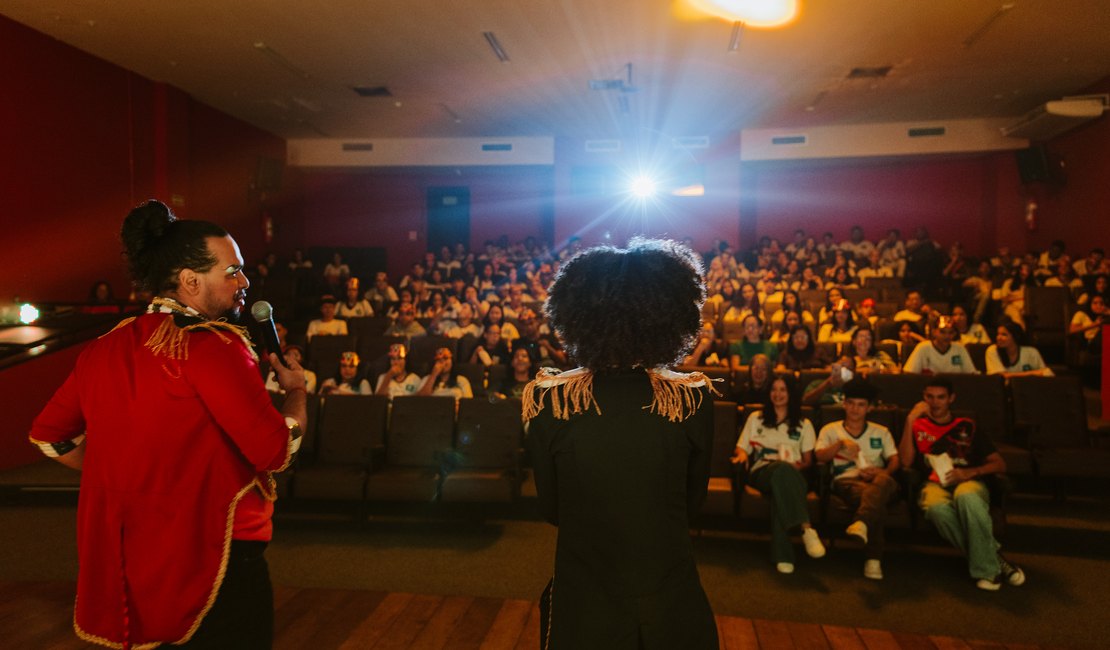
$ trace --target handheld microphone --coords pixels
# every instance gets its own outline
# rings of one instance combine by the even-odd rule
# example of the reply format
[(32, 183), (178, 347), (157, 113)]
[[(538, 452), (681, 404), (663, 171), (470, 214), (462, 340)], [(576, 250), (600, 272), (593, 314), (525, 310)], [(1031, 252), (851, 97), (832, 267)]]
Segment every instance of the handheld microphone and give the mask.
[(269, 352), (281, 355), (282, 351), (275, 325), (272, 317), (273, 309), (271, 304), (263, 299), (254, 303), (251, 307), (251, 314), (254, 319), (259, 325), (265, 345)]

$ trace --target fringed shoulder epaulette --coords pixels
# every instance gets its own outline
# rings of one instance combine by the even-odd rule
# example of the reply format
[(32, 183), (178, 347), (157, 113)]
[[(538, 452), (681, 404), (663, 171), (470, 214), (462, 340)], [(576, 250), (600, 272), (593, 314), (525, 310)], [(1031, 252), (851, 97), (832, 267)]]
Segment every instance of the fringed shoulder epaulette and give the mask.
[[(563, 372), (545, 367), (538, 373), (536, 378), (525, 387), (522, 399), (522, 418), (526, 422), (537, 416), (543, 408), (546, 397), (550, 394), (552, 413), (556, 419), (568, 420), (570, 416), (592, 410), (601, 415), (601, 410), (593, 395), (593, 372), (583, 368)], [(652, 387), (653, 401), (642, 408), (674, 422), (686, 420), (701, 407), (704, 396), (700, 388), (705, 388), (714, 395), (720, 395), (707, 376), (699, 372), (679, 373), (664, 369), (646, 371)]]
[(119, 322), (109, 331), (97, 338), (102, 338), (130, 324), (137, 319), (133, 316), (124, 319)]
[(587, 369), (581, 368), (563, 372), (552, 368), (542, 368), (533, 381), (526, 385), (522, 397), (522, 418), (525, 423), (537, 416), (543, 408), (546, 395), (551, 394), (552, 412), (555, 418), (566, 420), (573, 414), (583, 413), (593, 408), (600, 416), (601, 410), (593, 395), (593, 373)]
[(249, 338), (246, 328), (223, 321), (204, 321), (179, 327), (172, 317), (164, 320), (154, 331), (144, 345), (156, 356), (163, 356), (170, 359), (181, 360), (188, 359), (189, 333), (199, 331), (206, 331), (214, 333), (222, 341), (226, 344), (230, 344), (234, 339), (228, 335), (233, 335), (243, 342), (253, 358), (257, 361), (258, 357), (251, 347)]
[(704, 396), (700, 388), (704, 387), (714, 395), (720, 395), (708, 377), (701, 372), (679, 373), (665, 369), (653, 369), (647, 373), (652, 386), (653, 400), (651, 404), (642, 408), (664, 417), (673, 422), (682, 421), (688, 418), (700, 409)]

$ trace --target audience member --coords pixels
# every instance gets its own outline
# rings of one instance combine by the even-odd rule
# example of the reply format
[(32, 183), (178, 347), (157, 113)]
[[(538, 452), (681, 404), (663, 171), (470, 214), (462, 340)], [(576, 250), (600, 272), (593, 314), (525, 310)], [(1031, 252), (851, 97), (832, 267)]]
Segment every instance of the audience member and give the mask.
[(877, 247), (880, 253), (880, 263), (882, 267), (890, 269), (893, 276), (901, 278), (905, 275), (906, 263), (906, 249), (898, 229), (891, 229)]
[(750, 360), (745, 383), (738, 389), (737, 400), (739, 404), (762, 404), (767, 401), (772, 381), (774, 377), (772, 360), (764, 354), (757, 354)]
[(360, 366), (360, 359), (357, 353), (350, 350), (341, 354), (338, 372), (337, 376), (326, 379), (320, 387), (320, 393), (324, 395), (335, 394), (359, 394), (368, 395), (372, 393), (369, 381), (361, 377)]
[(507, 365), (510, 360), (509, 348), (502, 336), (501, 325), (494, 323), (485, 327), (482, 333), (481, 339), (471, 355), (469, 362), (480, 364), (487, 368), (494, 365)]
[(929, 308), (925, 303), (921, 292), (917, 290), (911, 290), (906, 293), (903, 309), (895, 314), (893, 318), (894, 321), (908, 321), (925, 324), (921, 322), (928, 317)]
[[(288, 366), (290, 361), (294, 361), (298, 364), (302, 364), (304, 356), (304, 351), (300, 346), (294, 345), (286, 345), (283, 352), (283, 358)], [(277, 379), (276, 372), (271, 369), (267, 375), (265, 386), (268, 391), (276, 393), (284, 394), (284, 390), (281, 386)], [(308, 394), (313, 394), (316, 390), (317, 379), (315, 373), (309, 370), (305, 369), (305, 389)]]
[(878, 580), (883, 579), (881, 560), (885, 545), (885, 517), (889, 503), (898, 490), (898, 484), (892, 475), (900, 468), (898, 448), (890, 431), (884, 426), (867, 420), (867, 415), (872, 405), (876, 402), (878, 393), (874, 386), (860, 378), (855, 378), (843, 386), (845, 419), (827, 424), (822, 429), (816, 443), (816, 457), (819, 462), (832, 464), (832, 490), (853, 512), (852, 523), (845, 529), (848, 535), (857, 539), (865, 545), (865, 561), (863, 573), (866, 578)]
[(831, 364), (829, 375), (822, 379), (815, 379), (804, 387), (802, 402), (809, 405), (824, 404), (840, 404), (843, 400), (843, 386), (854, 377), (854, 359), (851, 355), (845, 354)]
[(1025, 345), (1025, 333), (1021, 326), (1005, 319), (997, 328), (996, 343), (986, 349), (986, 374), (1001, 374), (1007, 378), (1015, 376), (1054, 376), (1052, 370), (1046, 366), (1038, 350), (1031, 346)]
[(423, 395), (452, 396), (457, 399), (473, 397), (472, 389), (468, 379), (458, 373), (453, 364), (453, 353), (447, 348), (438, 348), (435, 353), (433, 365), (429, 373), (424, 379), (417, 394)]
[(391, 397), (415, 395), (421, 386), (421, 380), (419, 376), (407, 370), (407, 347), (403, 344), (391, 344), (388, 352), (389, 366), (388, 370), (377, 378), (375, 394)]
[(323, 280), (329, 291), (337, 293), (343, 288), (343, 284), (350, 275), (350, 269), (348, 265), (343, 262), (342, 254), (338, 251), (333, 253), (332, 261), (326, 265), (323, 271)]
[(833, 307), (832, 316), (829, 322), (822, 324), (818, 336), (818, 342), (849, 343), (856, 327), (850, 303), (844, 299), (840, 299)]
[(502, 307), (499, 304), (495, 303), (489, 305), (482, 322), (482, 327), (487, 328), (491, 325), (497, 324), (501, 329), (501, 338), (510, 343), (520, 337), (520, 333), (515, 325), (504, 318)]
[(854, 333), (845, 353), (852, 355), (856, 374), (864, 378), (873, 373), (899, 373), (902, 367), (886, 353), (876, 348), (874, 330), (861, 325)]
[(518, 320), (521, 336), (513, 344), (513, 348), (522, 347), (528, 350), (530, 355), (535, 363), (548, 366), (565, 367), (568, 363), (567, 354), (555, 336), (541, 331), (541, 323), (535, 312), (530, 309), (525, 309)]
[(981, 590), (994, 591), (999, 589), (1003, 580), (1014, 587), (1025, 583), (1024, 571), (1004, 558), (999, 551), (1000, 546), (993, 533), (988, 486), (983, 479), (1005, 472), (1006, 464), (988, 436), (979, 432), (971, 419), (953, 416), (950, 408), (956, 397), (951, 381), (944, 377), (933, 377), (926, 385), (922, 400), (908, 414), (899, 449), (902, 465), (915, 468), (922, 476), (927, 476), (920, 493), (919, 504), (925, 516), (945, 539), (967, 558), (969, 573)]
[(374, 311), (369, 301), (359, 297), (359, 282), (358, 278), (352, 277), (346, 281), (346, 300), (337, 304), (336, 316), (345, 319), (363, 317), (369, 317), (374, 315)]
[(777, 376), (772, 381), (768, 396), (762, 408), (749, 416), (738, 440), (731, 462), (737, 465), (749, 465), (748, 483), (768, 498), (772, 509), (771, 522), (772, 534), (771, 545), (772, 557), (780, 573), (788, 574), (794, 571), (794, 551), (789, 538), (789, 530), (801, 527), (803, 544), (809, 557), (821, 558), (827, 553), (816, 531), (810, 524), (806, 499), (807, 482), (803, 473), (812, 466), (815, 434), (811, 421), (802, 417), (801, 404), (790, 378)]
[(704, 322), (700, 331), (698, 341), (691, 353), (684, 358), (682, 365), (695, 366), (714, 366), (727, 365), (719, 357), (715, 349), (716, 345), (715, 331), (711, 322)]
[(952, 309), (950, 320), (956, 332), (956, 336), (955, 340), (965, 345), (972, 344), (991, 343), (990, 338), (985, 328), (979, 323), (969, 323), (968, 315), (966, 309), (959, 305), (955, 305)]
[(999, 294), (999, 299), (1002, 304), (1003, 315), (1008, 317), (1013, 321), (1024, 327), (1025, 287), (1036, 286), (1036, 280), (1030, 264), (1022, 262), (1012, 276), (1004, 281)]
[(960, 373), (977, 374), (968, 352), (962, 343), (954, 341), (956, 333), (950, 318), (946, 316), (941, 316), (936, 326), (932, 328), (930, 340), (921, 343), (914, 348), (904, 366), (904, 372), (919, 374)]
[(375, 278), (373, 286), (365, 293), (364, 298), (369, 301), (375, 312), (380, 314), (385, 313), (388, 308), (400, 300), (398, 293), (389, 283), (387, 272), (380, 271), (375, 274)]
[[(830, 361), (821, 353), (815, 345), (810, 330), (804, 325), (798, 324), (792, 328), (782, 353), (779, 357), (779, 364), (777, 368), (779, 372), (788, 371), (792, 372), (809, 369), (826, 367)], [(791, 315), (796, 317), (796, 313)]]
[(400, 336), (410, 339), (427, 334), (426, 330), (420, 323), (416, 321), (416, 308), (410, 303), (402, 303), (398, 308), (397, 319), (387, 327), (383, 334), (385, 336)]
[(1090, 250), (1085, 258), (1076, 261), (1073, 265), (1073, 269), (1076, 275), (1081, 278), (1092, 275), (1099, 274), (1105, 274), (1108, 272), (1104, 250), (1098, 246)]
[(747, 365), (756, 354), (763, 354), (774, 360), (778, 354), (778, 347), (763, 337), (763, 328), (760, 319), (754, 315), (748, 315), (743, 321), (743, 339), (729, 344), (730, 367), (737, 370), (743, 365)]
[(347, 335), (348, 331), (346, 322), (336, 318), (337, 307), (334, 296), (327, 294), (321, 297), (320, 308), (321, 318), (310, 321), (306, 331), (306, 340), (311, 341), (314, 336)]
[(510, 372), (501, 382), (495, 393), (498, 397), (518, 399), (522, 398), (526, 385), (536, 377), (535, 367), (527, 350), (523, 348), (517, 348), (513, 353), (509, 364)]

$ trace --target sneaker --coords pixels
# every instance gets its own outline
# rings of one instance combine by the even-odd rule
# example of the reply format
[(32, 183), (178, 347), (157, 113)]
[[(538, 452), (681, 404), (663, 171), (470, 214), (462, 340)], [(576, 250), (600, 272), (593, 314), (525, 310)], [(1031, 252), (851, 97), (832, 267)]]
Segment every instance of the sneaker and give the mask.
[(979, 589), (989, 591), (998, 591), (1001, 586), (1001, 574), (990, 579), (984, 578), (977, 580), (976, 585)]
[(816, 530), (812, 528), (807, 528), (803, 533), (802, 540), (808, 555), (813, 558), (821, 558), (826, 554), (826, 550)]
[(865, 562), (863, 574), (866, 578), (874, 580), (882, 580), (883, 576), (880, 559), (869, 559)]
[(856, 538), (864, 544), (867, 544), (868, 538), (868, 528), (866, 523), (862, 521), (856, 521), (847, 527), (845, 532), (848, 536)]
[(794, 571), (794, 564), (787, 562), (780, 562), (776, 564), (776, 568), (779, 573), (786, 574), (792, 574)]
[(1022, 569), (1006, 560), (1001, 554), (997, 554), (1000, 567), (1001, 575), (1010, 586), (1021, 586), (1025, 581), (1025, 575)]

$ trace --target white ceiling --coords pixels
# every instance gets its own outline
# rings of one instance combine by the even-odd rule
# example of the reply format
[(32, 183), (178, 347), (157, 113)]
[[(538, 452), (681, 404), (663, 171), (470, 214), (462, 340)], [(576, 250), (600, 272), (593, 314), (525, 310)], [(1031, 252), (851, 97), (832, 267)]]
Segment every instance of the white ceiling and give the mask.
[[(744, 29), (737, 52), (727, 52), (733, 25), (721, 20), (686, 21), (676, 17), (672, 0), (431, 0), (0, 0), (1, 14), (149, 78), (174, 85), (206, 103), (284, 137), (432, 137), (560, 135), (601, 138), (656, 131), (675, 136), (723, 133), (745, 128), (1017, 116), (1047, 100), (1075, 93), (1110, 74), (1110, 0), (1005, 0), (1010, 5), (972, 45), (963, 44), (1001, 8), (1003, 0), (800, 0), (803, 12), (792, 26), (776, 30)], [(628, 113), (620, 111), (620, 90), (590, 91), (589, 80), (624, 77), (631, 62), (633, 92), (626, 93)], [(886, 79), (847, 80), (847, 74), (857, 66), (894, 66)], [(361, 98), (350, 87), (387, 85), (392, 98)], [(493, 31), (512, 61), (499, 63), (481, 33)], [(254, 44), (263, 43), (289, 65), (261, 52)]]

